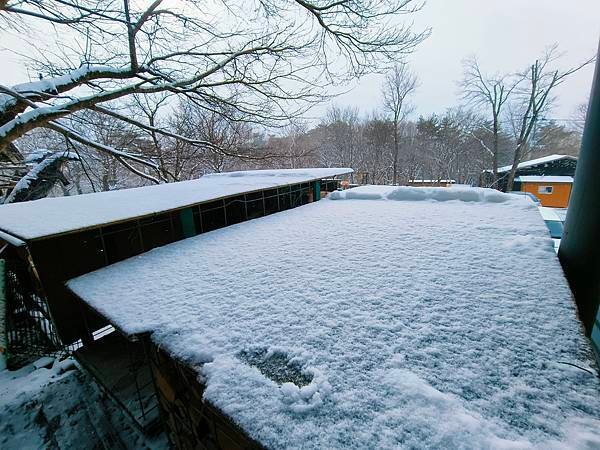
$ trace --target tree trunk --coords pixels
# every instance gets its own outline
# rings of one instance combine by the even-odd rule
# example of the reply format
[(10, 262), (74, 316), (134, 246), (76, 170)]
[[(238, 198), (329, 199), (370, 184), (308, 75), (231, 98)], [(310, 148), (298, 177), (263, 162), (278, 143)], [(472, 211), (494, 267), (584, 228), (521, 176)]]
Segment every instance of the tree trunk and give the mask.
[(509, 192), (513, 190), (514, 180), (517, 168), (520, 161), (523, 146), (523, 142), (518, 142), (516, 147), (512, 165), (507, 181), (506, 192)]
[(392, 183), (393, 185), (397, 185), (398, 159), (399, 150), (398, 135), (398, 124), (396, 120), (394, 122), (394, 148), (393, 171), (393, 179)]
[(493, 121), (493, 146), (492, 150), (493, 154), (493, 160), (492, 164), (493, 168), (493, 184), (494, 186), (498, 179), (498, 165), (499, 141), (498, 137), (499, 129), (498, 122), (498, 118), (495, 114)]

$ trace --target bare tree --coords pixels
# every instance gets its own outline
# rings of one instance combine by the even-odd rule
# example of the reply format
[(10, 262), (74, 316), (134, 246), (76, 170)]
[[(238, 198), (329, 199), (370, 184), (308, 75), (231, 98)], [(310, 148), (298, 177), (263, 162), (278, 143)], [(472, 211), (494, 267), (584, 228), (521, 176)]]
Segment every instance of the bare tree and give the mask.
[(393, 153), (393, 131), (391, 122), (373, 113), (370, 118), (366, 120), (363, 126), (364, 155), (362, 163), (369, 182), (377, 184), (387, 184), (391, 182), (391, 177), (389, 177), (390, 165), (389, 155)]
[(585, 102), (578, 105), (572, 115), (572, 128), (579, 133), (580, 136), (583, 135), (587, 113), (588, 107), (588, 102)]
[(316, 147), (313, 143), (314, 139), (314, 133), (309, 133), (307, 122), (297, 118), (293, 120), (283, 129), (282, 135), (278, 136), (270, 136), (267, 145), (267, 150), (281, 157), (274, 160), (280, 165), (291, 168), (296, 168), (305, 167), (317, 164), (315, 160), (315, 153)]
[(400, 143), (400, 124), (404, 120), (411, 110), (406, 101), (408, 96), (413, 93), (417, 86), (417, 77), (410, 70), (406, 63), (401, 63), (394, 66), (391, 72), (387, 74), (382, 91), (384, 108), (391, 117), (393, 125), (393, 173), (392, 182), (395, 186), (398, 181), (398, 163)]
[[(20, 28), (22, 32), (46, 24), (55, 28), (55, 36), (32, 62), (41, 79), (9, 87), (0, 84), (0, 154), (7, 152), (10, 145), (30, 131), (44, 127), (115, 158), (129, 170), (154, 183), (174, 180), (152, 160), (98, 143), (72, 129), (63, 119), (79, 111), (93, 109), (145, 130), (175, 138), (181, 137), (119, 111), (113, 103), (130, 96), (168, 93), (193, 102), (205, 110), (221, 114), (225, 105), (247, 121), (269, 124), (287, 120), (321, 99), (323, 86), (389, 67), (392, 61), (409, 52), (427, 36), (428, 32), (414, 33), (410, 25), (390, 26), (392, 15), (413, 13), (422, 6), (414, 0), (358, 0), (349, 2), (329, 0), (224, 0), (213, 4), (213, 11), (206, 12), (206, 2), (189, 0), (166, 4), (159, 0), (150, 3), (106, 0), (0, 0), (0, 19), (6, 27)], [(187, 140), (188, 144), (220, 150), (213, 142)]]
[[(178, 174), (179, 179), (193, 178), (206, 172), (221, 172), (232, 169), (238, 161), (248, 161), (265, 160), (268, 155), (258, 146), (253, 145), (253, 132), (251, 126), (243, 120), (236, 120), (236, 111), (226, 106), (220, 106), (225, 110), (220, 113), (209, 111), (199, 107), (194, 102), (182, 101), (170, 119), (171, 127), (175, 129), (179, 135), (185, 136), (189, 141), (184, 141), (180, 139), (171, 140), (171, 149), (168, 153), (173, 172)], [(214, 147), (199, 147), (192, 144), (197, 141), (210, 142)]]
[(491, 153), (492, 159), (492, 169), (494, 181), (497, 180), (498, 174), (499, 138), (503, 108), (513, 92), (522, 80), (522, 77), (505, 75), (497, 75), (489, 76), (483, 74), (475, 57), (472, 57), (464, 61), (464, 76), (461, 84), (463, 91), (464, 98), (473, 105), (487, 111), (490, 115), (491, 121), (491, 131), (493, 136), (491, 149), (485, 148)]
[(556, 87), (563, 83), (569, 76), (592, 62), (594, 58), (566, 70), (553, 69), (550, 67), (558, 58), (556, 45), (548, 49), (542, 58), (535, 61), (522, 75), (527, 85), (519, 93), (519, 102), (513, 111), (517, 114), (515, 130), (515, 136), (516, 140), (512, 166), (507, 179), (507, 191), (512, 190), (517, 167), (527, 150), (531, 136), (543, 115), (550, 107), (554, 99), (552, 95)]
[[(339, 107), (334, 105), (328, 109), (326, 116), (318, 127), (317, 131), (321, 143), (320, 160), (320, 164), (326, 167), (338, 166), (343, 167), (354, 167), (360, 158), (359, 157), (361, 134), (361, 126), (358, 109), (350, 107)], [(351, 175), (351, 181), (353, 181), (353, 175)]]

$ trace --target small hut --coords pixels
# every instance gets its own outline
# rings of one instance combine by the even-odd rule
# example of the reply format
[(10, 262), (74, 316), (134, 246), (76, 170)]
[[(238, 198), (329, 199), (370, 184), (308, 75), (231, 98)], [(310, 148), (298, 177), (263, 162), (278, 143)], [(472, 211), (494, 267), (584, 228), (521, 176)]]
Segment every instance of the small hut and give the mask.
[[(577, 157), (569, 155), (555, 154), (550, 155), (525, 161), (518, 164), (515, 174), (513, 189), (517, 191), (522, 190), (521, 182), (519, 178), (526, 176), (561, 177), (574, 177), (577, 164)], [(492, 171), (488, 170), (483, 171), (480, 180), (482, 185), (495, 187), (501, 190), (506, 190), (508, 175), (513, 165), (498, 167), (498, 181), (493, 180)], [(533, 192), (536, 196), (538, 194)]]
[(573, 176), (550, 176), (524, 175), (515, 178), (515, 182), (520, 186), (520, 190), (534, 195), (539, 199), (542, 206), (557, 208), (567, 208), (570, 199), (573, 183)]

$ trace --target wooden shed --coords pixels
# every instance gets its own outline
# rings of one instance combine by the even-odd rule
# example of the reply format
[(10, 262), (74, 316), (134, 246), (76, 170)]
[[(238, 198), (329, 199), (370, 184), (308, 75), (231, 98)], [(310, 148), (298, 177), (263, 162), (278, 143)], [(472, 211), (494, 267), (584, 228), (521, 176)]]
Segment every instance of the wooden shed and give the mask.
[[(570, 155), (556, 154), (546, 156), (524, 161), (518, 164), (515, 174), (515, 180), (513, 190), (521, 190), (520, 183), (517, 178), (524, 176), (563, 176), (574, 177), (578, 158)], [(498, 180), (494, 180), (490, 169), (482, 172), (481, 181), (481, 186), (490, 186), (501, 190), (506, 191), (508, 175), (513, 165), (509, 165), (498, 168)]]
[(519, 176), (514, 180), (519, 183), (521, 191), (528, 192), (536, 196), (540, 201), (542, 206), (558, 208), (567, 208), (569, 203), (573, 182), (573, 176), (541, 176), (530, 175), (526, 176)]
[(119, 339), (105, 319), (81, 302), (64, 284), (67, 280), (170, 243), (230, 225), (297, 207), (317, 200), (339, 187), (337, 176), (349, 173), (351, 169), (293, 169), (237, 172), (208, 175), (196, 180), (130, 189), (66, 197), (60, 197), (0, 206), (0, 259), (4, 260), (2, 279), (5, 283), (6, 311), (7, 360), (9, 368), (16, 368), (42, 355), (55, 355), (73, 352), (79, 360), (116, 398), (142, 427), (149, 425), (157, 416), (152, 400), (154, 391), (145, 351), (141, 342)]

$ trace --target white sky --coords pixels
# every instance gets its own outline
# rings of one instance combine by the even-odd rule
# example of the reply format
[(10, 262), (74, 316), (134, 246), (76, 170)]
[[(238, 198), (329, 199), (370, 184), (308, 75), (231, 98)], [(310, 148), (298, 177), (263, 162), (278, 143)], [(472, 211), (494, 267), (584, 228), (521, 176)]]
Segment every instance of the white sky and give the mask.
[[(559, 63), (561, 67), (569, 67), (594, 55), (597, 51), (600, 34), (600, 0), (428, 0), (426, 6), (417, 16), (415, 22), (417, 29), (432, 27), (432, 34), (408, 60), (420, 79), (420, 86), (412, 100), (416, 107), (416, 114), (442, 113), (446, 108), (457, 105), (460, 99), (457, 83), (462, 78), (462, 59), (474, 54), (478, 57), (482, 69), (488, 72), (514, 72), (526, 67), (542, 54), (546, 47), (556, 43), (564, 54)], [(557, 90), (558, 100), (550, 118), (570, 119), (577, 105), (587, 100), (590, 92), (593, 73), (593, 64), (574, 75)], [(381, 102), (380, 86), (383, 76), (367, 76), (349, 93), (335, 99), (333, 103), (342, 106), (355, 106), (365, 113), (379, 107)], [(311, 115), (318, 116), (326, 110), (326, 105), (311, 111)]]
[[(476, 54), (485, 72), (512, 72), (523, 69), (541, 55), (547, 46), (557, 43), (564, 54), (559, 63), (565, 68), (578, 63), (595, 54), (600, 36), (600, 0), (428, 0), (425, 8), (414, 17), (416, 30), (432, 27), (432, 35), (411, 55), (409, 62), (419, 78), (420, 85), (412, 100), (416, 107), (415, 114), (443, 113), (448, 107), (455, 106), (461, 101), (457, 82), (462, 78), (462, 60), (472, 54)], [(558, 100), (550, 118), (571, 119), (577, 105), (585, 101), (589, 95), (593, 73), (593, 64), (571, 77), (557, 90)], [(343, 106), (356, 106), (364, 115), (380, 107), (382, 75), (372, 75), (364, 78), (348, 93), (336, 98), (331, 102)], [(0, 52), (0, 82), (10, 84), (25, 81), (27, 75), (19, 62), (19, 57), (6, 51), (6, 48), (18, 48), (22, 37), (14, 34), (1, 33)], [(312, 109), (309, 115), (314, 118), (322, 116), (331, 103)]]

